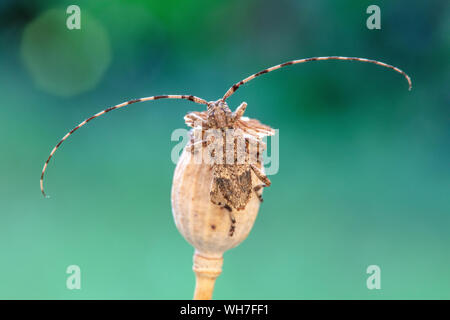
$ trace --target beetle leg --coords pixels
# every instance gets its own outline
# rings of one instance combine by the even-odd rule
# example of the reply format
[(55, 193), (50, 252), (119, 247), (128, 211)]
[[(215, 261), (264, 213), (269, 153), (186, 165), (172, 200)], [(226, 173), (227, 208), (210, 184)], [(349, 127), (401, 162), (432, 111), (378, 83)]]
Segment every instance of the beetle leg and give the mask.
[(255, 186), (253, 189), (260, 202), (263, 202), (262, 191), (263, 188), (268, 186), (264, 184), (260, 184), (260, 185)]
[(267, 187), (271, 185), (271, 181), (270, 180), (259, 168), (252, 164), (250, 164), (250, 166), (260, 181), (261, 180)]
[(247, 106), (247, 104), (246, 102), (242, 102), (233, 113), (233, 120), (235, 121), (241, 118), (243, 115)]
[(230, 209), (229, 214), (231, 222), (230, 228), (229, 231), (229, 235), (230, 237), (233, 236), (235, 229), (236, 221), (234, 215)]

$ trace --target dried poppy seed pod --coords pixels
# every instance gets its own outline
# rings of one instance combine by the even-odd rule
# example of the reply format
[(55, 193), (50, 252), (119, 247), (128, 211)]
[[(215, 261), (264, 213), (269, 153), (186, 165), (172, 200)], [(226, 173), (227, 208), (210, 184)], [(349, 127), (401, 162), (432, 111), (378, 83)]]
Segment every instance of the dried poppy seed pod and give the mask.
[[(222, 271), (223, 253), (241, 243), (248, 235), (254, 223), (261, 203), (253, 193), (244, 210), (234, 211), (235, 224), (234, 233), (230, 235), (231, 220), (229, 211), (225, 208), (212, 203), (210, 199), (210, 189), (213, 176), (212, 165), (204, 163), (197, 163), (193, 154), (186, 147), (182, 153), (175, 170), (171, 195), (173, 216), (178, 229), (185, 239), (195, 248), (193, 268), (196, 275), (196, 284), (194, 299), (211, 299), (215, 281)], [(254, 184), (259, 184), (256, 175), (252, 172), (252, 180)], [(206, 153), (206, 147), (201, 151)]]

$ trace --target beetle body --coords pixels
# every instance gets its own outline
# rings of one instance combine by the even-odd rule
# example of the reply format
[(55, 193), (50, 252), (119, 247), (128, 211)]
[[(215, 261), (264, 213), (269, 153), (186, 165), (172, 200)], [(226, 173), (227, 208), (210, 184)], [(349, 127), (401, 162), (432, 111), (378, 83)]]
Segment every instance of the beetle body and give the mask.
[[(231, 212), (233, 209), (240, 210), (244, 209), (254, 190), (257, 197), (262, 201), (260, 189), (271, 184), (269, 180), (262, 170), (262, 154), (265, 148), (263, 137), (275, 133), (270, 127), (263, 125), (257, 121), (243, 117), (247, 104), (243, 102), (233, 113), (225, 102), (220, 100), (213, 102), (209, 102), (207, 111), (189, 113), (185, 118), (188, 125), (194, 128), (188, 146), (193, 154), (197, 151), (207, 148), (206, 155), (208, 159), (202, 159), (204, 163), (212, 166), (213, 176), (211, 183), (210, 194), (212, 202), (227, 209)], [(261, 183), (254, 186), (252, 179), (252, 170)]]

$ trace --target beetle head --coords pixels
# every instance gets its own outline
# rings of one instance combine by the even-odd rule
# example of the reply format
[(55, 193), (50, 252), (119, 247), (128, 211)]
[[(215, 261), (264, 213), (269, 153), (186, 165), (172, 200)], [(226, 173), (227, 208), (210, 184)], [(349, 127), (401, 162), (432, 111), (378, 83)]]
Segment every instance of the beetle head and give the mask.
[(228, 106), (227, 103), (221, 100), (216, 101), (208, 102), (208, 107), (207, 111), (208, 117), (207, 122), (209, 128), (225, 128), (233, 126), (234, 122), (234, 118), (232, 112)]

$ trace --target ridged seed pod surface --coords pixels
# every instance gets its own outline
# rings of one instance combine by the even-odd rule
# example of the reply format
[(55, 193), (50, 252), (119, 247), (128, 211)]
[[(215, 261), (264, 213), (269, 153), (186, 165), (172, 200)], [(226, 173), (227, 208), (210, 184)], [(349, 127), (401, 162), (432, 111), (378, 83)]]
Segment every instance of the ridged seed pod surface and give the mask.
[[(195, 248), (197, 253), (205, 257), (221, 258), (224, 252), (236, 246), (246, 238), (252, 227), (258, 213), (260, 202), (253, 190), (250, 200), (244, 209), (238, 211), (234, 208), (232, 212), (236, 221), (234, 234), (230, 235), (229, 231), (231, 226), (230, 213), (228, 209), (214, 204), (210, 201), (210, 192), (212, 177), (212, 165), (204, 163), (196, 163), (195, 158), (191, 152), (185, 148), (182, 153), (175, 170), (171, 198), (173, 215), (177, 228), (189, 243)], [(261, 184), (252, 171), (252, 181), (254, 186)], [(207, 152), (205, 147), (202, 152)]]

